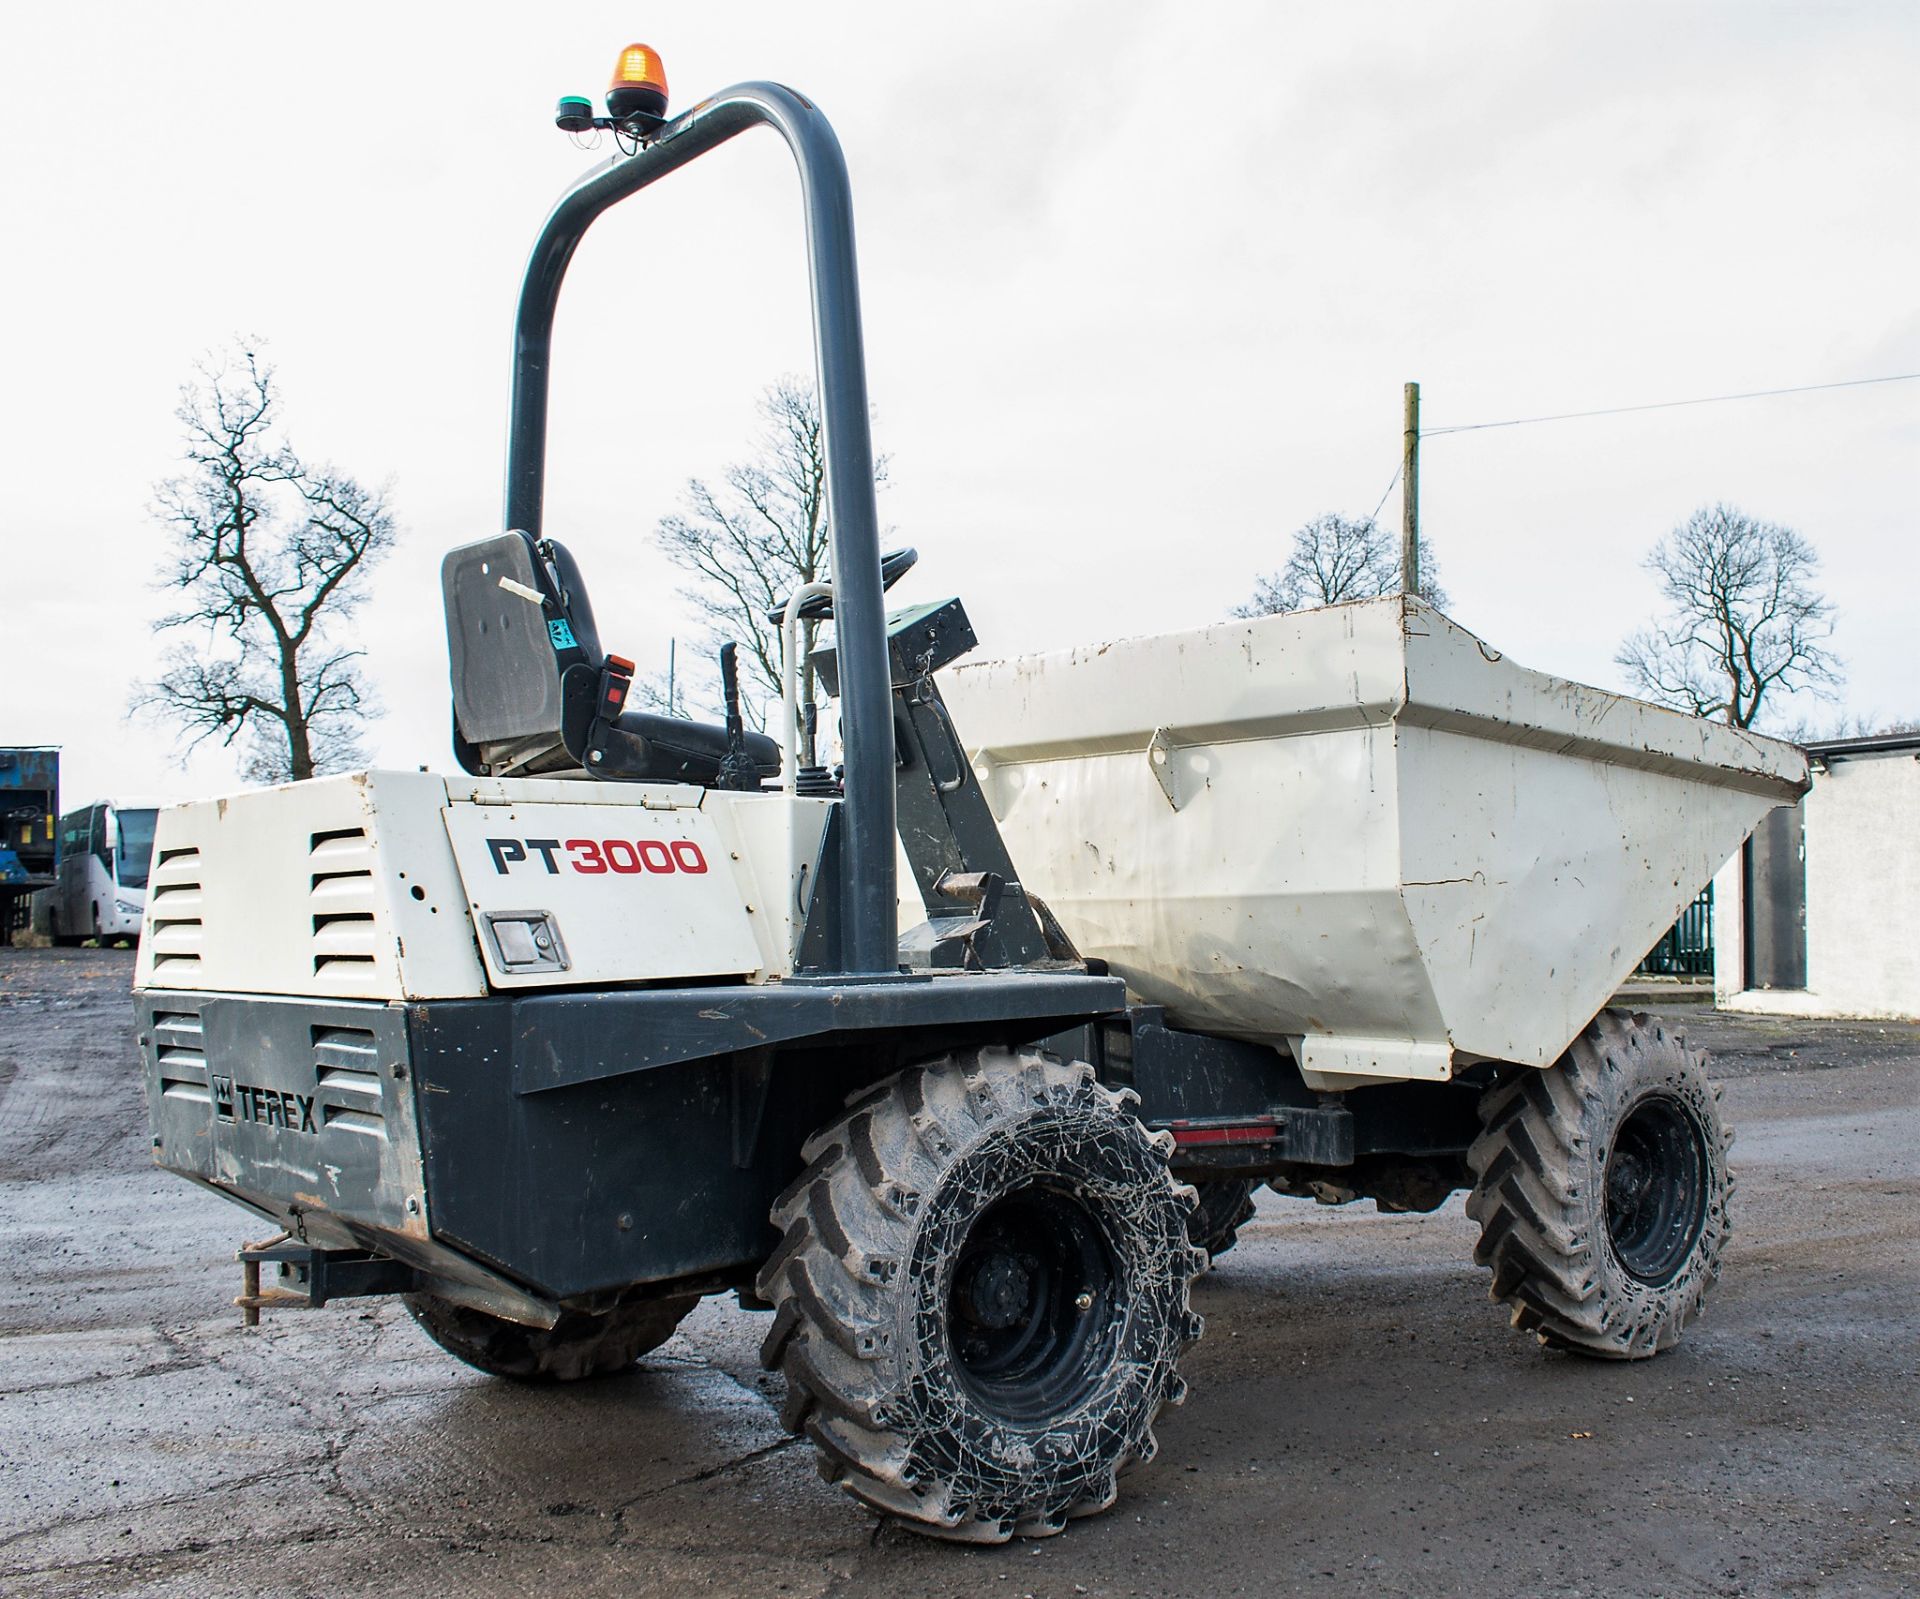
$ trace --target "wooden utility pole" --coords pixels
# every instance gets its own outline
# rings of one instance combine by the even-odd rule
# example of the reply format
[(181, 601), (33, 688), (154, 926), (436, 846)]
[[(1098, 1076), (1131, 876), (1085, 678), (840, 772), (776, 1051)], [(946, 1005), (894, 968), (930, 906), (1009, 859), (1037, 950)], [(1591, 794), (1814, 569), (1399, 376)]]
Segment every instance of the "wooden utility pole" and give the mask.
[(1418, 456), (1420, 433), (1418, 382), (1407, 382), (1404, 387), (1403, 482), (1402, 593), (1417, 594), (1419, 590), (1418, 479)]

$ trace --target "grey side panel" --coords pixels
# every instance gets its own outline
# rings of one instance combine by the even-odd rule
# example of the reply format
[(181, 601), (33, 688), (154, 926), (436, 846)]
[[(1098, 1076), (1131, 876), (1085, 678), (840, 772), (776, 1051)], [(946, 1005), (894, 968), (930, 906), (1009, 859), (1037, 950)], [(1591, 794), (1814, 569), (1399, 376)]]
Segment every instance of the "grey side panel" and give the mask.
[(321, 1212), (367, 1227), (426, 1239), (424, 1180), (402, 1009), (378, 1003), (261, 999), (154, 990), (137, 996), (136, 1011), (156, 1162), (278, 1212), (289, 1206)]

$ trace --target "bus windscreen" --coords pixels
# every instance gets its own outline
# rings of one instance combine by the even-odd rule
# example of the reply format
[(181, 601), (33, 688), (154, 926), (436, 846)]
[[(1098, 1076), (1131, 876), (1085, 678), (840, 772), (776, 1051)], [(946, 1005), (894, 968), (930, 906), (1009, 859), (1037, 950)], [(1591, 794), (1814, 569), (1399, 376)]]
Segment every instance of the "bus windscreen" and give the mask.
[(119, 846), (116, 875), (120, 886), (145, 889), (148, 881), (157, 813), (156, 809), (134, 809), (116, 811), (119, 834)]

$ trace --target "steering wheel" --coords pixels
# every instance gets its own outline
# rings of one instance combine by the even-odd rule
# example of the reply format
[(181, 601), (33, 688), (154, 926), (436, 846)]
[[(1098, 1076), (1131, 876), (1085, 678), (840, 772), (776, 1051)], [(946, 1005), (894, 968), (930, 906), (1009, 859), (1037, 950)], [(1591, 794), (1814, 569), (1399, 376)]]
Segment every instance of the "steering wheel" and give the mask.
[[(882, 591), (889, 589), (917, 563), (917, 550), (911, 547), (903, 547), (884, 554), (881, 561)], [(832, 595), (815, 595), (802, 603), (797, 613), (800, 618), (810, 620), (827, 620), (833, 616)], [(789, 596), (783, 596), (767, 613), (768, 620), (777, 626), (784, 621)]]

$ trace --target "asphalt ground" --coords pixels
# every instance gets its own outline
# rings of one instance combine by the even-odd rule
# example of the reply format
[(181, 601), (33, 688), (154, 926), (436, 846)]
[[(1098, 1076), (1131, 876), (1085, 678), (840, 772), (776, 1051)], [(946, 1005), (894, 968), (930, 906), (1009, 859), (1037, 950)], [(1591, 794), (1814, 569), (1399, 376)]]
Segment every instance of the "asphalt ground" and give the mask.
[(1920, 1154), (1920, 1027), (1676, 1014), (1675, 1025), (1715, 1051), (1737, 1140), (1736, 1237), (1709, 1312), (1678, 1349), (1652, 1362), (1612, 1366), (1544, 1352), (1489, 1302), (1459, 1198), (1427, 1217), (1264, 1197), (1240, 1244), (1195, 1291), (1208, 1331), (1185, 1365), (1193, 1395), (1161, 1421), (1159, 1459), (1127, 1477), (1116, 1509), (1050, 1540), (981, 1551), (936, 1544), (885, 1526), (816, 1477), (807, 1450), (783, 1437), (755, 1354), (764, 1321), (715, 1299), (629, 1376), (565, 1389), (517, 1388), (466, 1370), (429, 1344), (396, 1304), (371, 1300), (239, 1326), (232, 1250), (254, 1225), (242, 1211), (150, 1167), (127, 993), (133, 957), (123, 950), (0, 950), (0, 1590), (10, 1595), (794, 1595), (1579, 1595), (1912, 1594), (1920, 1590)]

